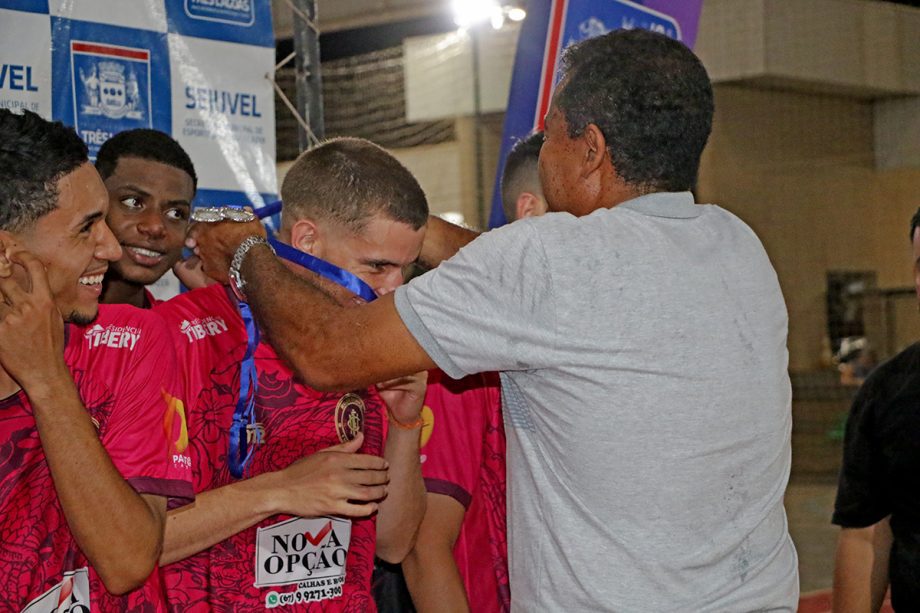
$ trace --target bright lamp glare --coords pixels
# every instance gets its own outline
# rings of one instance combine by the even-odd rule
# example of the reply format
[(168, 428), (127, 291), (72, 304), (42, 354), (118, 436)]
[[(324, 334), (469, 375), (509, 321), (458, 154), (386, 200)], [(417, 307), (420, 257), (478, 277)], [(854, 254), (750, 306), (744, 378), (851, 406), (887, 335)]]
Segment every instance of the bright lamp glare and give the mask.
[(492, 19), (496, 13), (501, 13), (501, 8), (496, 0), (453, 0), (452, 5), (454, 16), (454, 21), (459, 27), (463, 28)]
[(508, 12), (508, 18), (512, 21), (518, 22), (523, 21), (526, 17), (526, 11), (523, 9), (515, 7), (516, 8), (511, 8)]

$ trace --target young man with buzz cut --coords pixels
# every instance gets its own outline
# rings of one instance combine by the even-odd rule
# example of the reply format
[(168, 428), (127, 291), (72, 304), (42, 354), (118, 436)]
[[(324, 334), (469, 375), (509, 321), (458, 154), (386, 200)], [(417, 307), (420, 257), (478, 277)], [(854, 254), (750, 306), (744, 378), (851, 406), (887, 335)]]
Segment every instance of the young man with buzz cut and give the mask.
[[(388, 562), (400, 562), (411, 547), (424, 510), (424, 490), (419, 470), (420, 412), (425, 391), (424, 374), (339, 393), (320, 392), (304, 385), (272, 348), (279, 336), (268, 336), (252, 319), (242, 293), (216, 285), (188, 292), (156, 307), (172, 331), (189, 398), (189, 420), (196, 503), (169, 512), (163, 556), (168, 598), (173, 611), (252, 611), (268, 609), (307, 611), (374, 611), (370, 580), (375, 554)], [(295, 276), (313, 275), (304, 266), (323, 271), (349, 289), (329, 284), (326, 299), (352, 303), (357, 290), (365, 301), (389, 294), (403, 283), (405, 269), (416, 260), (425, 234), (428, 211), (425, 196), (412, 175), (396, 159), (375, 144), (359, 139), (334, 139), (305, 152), (290, 169), (282, 185), (283, 206), (279, 239), (274, 247)], [(343, 342), (340, 336), (327, 336), (325, 343)]]
[(128, 304), (141, 308), (149, 308), (158, 301), (147, 288), (169, 271), (181, 258), (188, 221), (197, 185), (197, 177), (193, 163), (179, 143), (165, 133), (150, 129), (136, 129), (118, 133), (103, 144), (98, 153), (95, 164), (109, 194), (109, 210), (106, 221), (122, 248), (122, 257), (109, 268), (104, 284), (102, 302), (108, 304)]
[(128, 306), (99, 306), (103, 275), (122, 252), (105, 222), (108, 200), (104, 184), (87, 158), (87, 148), (72, 129), (30, 113), (17, 114), (0, 109), (0, 409), (0, 446), (3, 450), (0, 475), (0, 593), (8, 609), (33, 613), (69, 610), (109, 612), (166, 610), (156, 566), (162, 545), (167, 498), (190, 498), (184, 410), (176, 389), (173, 350), (161, 319)]

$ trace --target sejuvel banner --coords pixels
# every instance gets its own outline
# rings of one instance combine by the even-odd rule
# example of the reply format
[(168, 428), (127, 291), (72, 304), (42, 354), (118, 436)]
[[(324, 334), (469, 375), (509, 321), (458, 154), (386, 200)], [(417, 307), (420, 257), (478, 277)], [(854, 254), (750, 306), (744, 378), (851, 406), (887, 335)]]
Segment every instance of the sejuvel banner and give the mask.
[(190, 154), (200, 179), (196, 205), (253, 203), (259, 206), (276, 200), (274, 92), (269, 79), (274, 71), (275, 51), (269, 0), (0, 0), (0, 108), (27, 109), (73, 126), (88, 145), (93, 159), (104, 141), (120, 131), (137, 128), (153, 128), (172, 134)]

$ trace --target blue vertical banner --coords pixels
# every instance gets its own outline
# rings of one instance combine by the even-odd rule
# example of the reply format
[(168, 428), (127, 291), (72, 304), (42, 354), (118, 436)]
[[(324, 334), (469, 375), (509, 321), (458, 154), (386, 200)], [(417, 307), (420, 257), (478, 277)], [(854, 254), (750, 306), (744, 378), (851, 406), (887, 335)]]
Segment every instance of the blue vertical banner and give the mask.
[(621, 28), (631, 29), (640, 28), (659, 32), (683, 42), (692, 48), (695, 42), (702, 0), (532, 0), (528, 3), (527, 16), (523, 23), (517, 48), (506, 114), (497, 176), (494, 188), (489, 227), (494, 228), (506, 222), (501, 201), (500, 180), (505, 159), (515, 143), (536, 129), (542, 129), (544, 117), (549, 108), (552, 92), (559, 76), (559, 63), (564, 49), (574, 43)]
[(118, 132), (136, 128), (152, 128), (171, 134), (186, 149), (195, 164), (200, 183), (195, 205), (248, 204), (259, 206), (276, 200), (274, 90), (269, 78), (273, 75), (275, 57), (270, 0), (0, 0), (0, 108), (27, 109), (74, 127), (88, 145), (92, 160), (106, 140)]

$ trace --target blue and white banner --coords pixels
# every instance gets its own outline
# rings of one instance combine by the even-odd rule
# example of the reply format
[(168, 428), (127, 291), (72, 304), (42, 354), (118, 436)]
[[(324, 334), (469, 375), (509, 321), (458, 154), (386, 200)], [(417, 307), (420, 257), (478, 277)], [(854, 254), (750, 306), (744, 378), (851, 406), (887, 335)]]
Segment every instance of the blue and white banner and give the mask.
[(137, 128), (154, 128), (170, 134), (189, 152), (200, 178), (196, 205), (249, 204), (259, 206), (276, 200), (274, 91), (269, 78), (273, 75), (275, 55), (269, 0), (0, 0), (0, 108), (27, 109), (73, 126), (88, 145), (93, 159), (104, 141), (120, 131)]
[(501, 201), (500, 184), (501, 172), (508, 154), (515, 143), (536, 129), (542, 129), (544, 118), (549, 108), (552, 91), (559, 77), (559, 63), (564, 49), (574, 43), (621, 28), (642, 28), (659, 32), (683, 42), (692, 48), (695, 41), (702, 0), (531, 0), (528, 4), (526, 17), (520, 34), (509, 95), (497, 176), (494, 188), (489, 227), (494, 228), (506, 222)]

